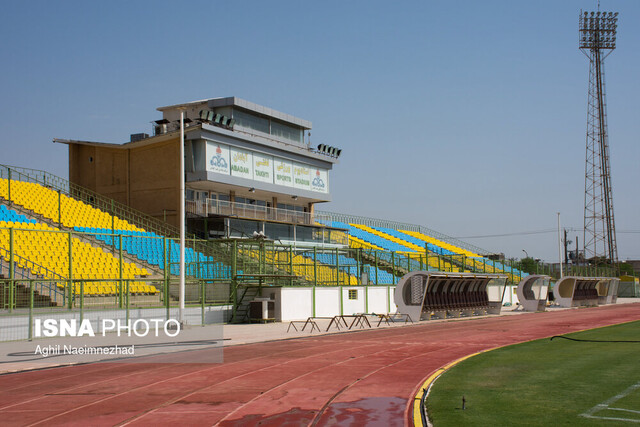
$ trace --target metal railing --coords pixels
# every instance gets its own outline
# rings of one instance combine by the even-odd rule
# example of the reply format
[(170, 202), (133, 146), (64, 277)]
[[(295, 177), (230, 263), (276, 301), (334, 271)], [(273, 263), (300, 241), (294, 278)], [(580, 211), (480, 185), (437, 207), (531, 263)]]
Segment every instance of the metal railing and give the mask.
[(321, 211), (316, 211), (317, 215), (322, 218), (327, 218), (328, 221), (337, 221), (345, 223), (350, 223), (366, 225), (370, 227), (381, 227), (399, 230), (399, 229), (412, 231), (422, 233), (452, 245), (475, 253), (481, 255), (491, 254), (492, 252), (474, 245), (464, 242), (452, 237), (428, 228), (424, 226), (369, 217)]
[[(618, 277), (618, 271), (616, 268), (603, 266), (589, 265), (580, 266), (574, 265), (564, 265), (562, 270), (563, 276), (601, 277)], [(536, 274), (543, 274), (548, 275), (555, 279), (560, 279), (560, 270), (557, 264), (546, 264), (540, 263), (536, 265)]]
[(215, 199), (207, 199), (205, 200), (190, 200), (186, 201), (186, 211), (192, 214), (206, 217), (211, 214), (230, 216), (236, 216), (240, 218), (274, 221), (291, 223), (309, 225), (313, 225), (319, 220), (329, 220), (328, 216), (292, 210), (258, 205), (226, 201)]
[(173, 237), (179, 237), (179, 229), (164, 222), (100, 194), (88, 189), (72, 183), (65, 179), (41, 170), (4, 165), (0, 165), (0, 178), (8, 179), (8, 185), (11, 186), (11, 180), (36, 183), (44, 186), (81, 201), (93, 207), (111, 215), (117, 217), (145, 230), (162, 236)]
[[(50, 270), (45, 267), (14, 253), (13, 258), (14, 265), (13, 272), (13, 277), (17, 279), (35, 280), (35, 290), (41, 295), (45, 295), (49, 297), (54, 301), (58, 301), (64, 304), (66, 295), (57, 285), (64, 282), (66, 278)], [(7, 249), (0, 247), (0, 274), (6, 277), (11, 277), (11, 265), (9, 264), (12, 260), (11, 254)], [(3, 270), (3, 264), (6, 262), (8, 266), (6, 273)], [(40, 271), (42, 274), (35, 274), (34, 271)], [(55, 282), (49, 281), (54, 280)]]

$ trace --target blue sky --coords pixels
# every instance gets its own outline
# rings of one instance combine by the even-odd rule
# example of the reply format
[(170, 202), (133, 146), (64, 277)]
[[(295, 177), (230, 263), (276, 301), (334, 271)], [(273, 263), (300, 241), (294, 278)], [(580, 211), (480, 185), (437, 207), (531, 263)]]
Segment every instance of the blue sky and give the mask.
[[(2, 163), (45, 170), (67, 176), (67, 147), (51, 143), (53, 137), (122, 143), (133, 133), (151, 131), (149, 122), (160, 117), (155, 107), (210, 97), (237, 96), (314, 122), (311, 141), (344, 148), (331, 180), (333, 201), (320, 209), (421, 224), (477, 245), (515, 257), (523, 257), (523, 248), (533, 257), (556, 261), (557, 242), (555, 233), (519, 234), (527, 231), (554, 230), (558, 212), (562, 213), (562, 225), (582, 229), (588, 60), (577, 48), (579, 9), (595, 10), (596, 1), (396, 1), (328, 1), (317, 2), (269, 1), (4, 2), (0, 23), (0, 79), (0, 112)], [(640, 3), (636, 0), (602, 1), (600, 9), (619, 11), (618, 47), (605, 62), (613, 190), (620, 259), (640, 259), (639, 225), (640, 89), (638, 74), (640, 63)], [(514, 236), (474, 238), (501, 234)]]

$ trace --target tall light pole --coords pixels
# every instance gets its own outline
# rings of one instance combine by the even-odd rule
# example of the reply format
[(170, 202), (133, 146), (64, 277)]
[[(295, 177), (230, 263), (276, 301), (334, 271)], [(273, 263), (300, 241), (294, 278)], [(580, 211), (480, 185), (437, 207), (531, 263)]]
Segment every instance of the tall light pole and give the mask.
[(562, 248), (561, 250), (562, 244), (561, 240), (560, 212), (557, 212), (558, 242), (558, 256), (560, 271), (560, 278), (564, 277), (563, 276), (563, 272), (562, 253)]
[(523, 249), (522, 251), (525, 253), (526, 258), (529, 258), (529, 256), (526, 250)]
[(604, 60), (616, 47), (618, 12), (581, 12), (579, 19), (579, 49), (589, 58), (589, 77), (585, 178), (584, 213), (584, 250), (586, 259), (592, 258), (596, 264), (606, 260), (613, 264), (617, 263), (618, 255), (613, 206), (606, 105), (604, 71)]
[(185, 207), (185, 178), (184, 155), (184, 113), (185, 107), (180, 107), (180, 130), (179, 153), (180, 164), (179, 168), (180, 172), (179, 220), (180, 226), (180, 246), (179, 285), (179, 321), (182, 326), (184, 322), (185, 296), (185, 224), (186, 220)]

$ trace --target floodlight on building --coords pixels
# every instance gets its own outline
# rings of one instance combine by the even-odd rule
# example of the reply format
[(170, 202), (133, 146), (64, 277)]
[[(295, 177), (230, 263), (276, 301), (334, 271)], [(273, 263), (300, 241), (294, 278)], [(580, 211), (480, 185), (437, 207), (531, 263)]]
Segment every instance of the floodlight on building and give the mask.
[(199, 120), (202, 122), (207, 122), (216, 126), (226, 127), (224, 128), (232, 129), (235, 124), (235, 120), (229, 117), (223, 116), (223, 115), (210, 110), (201, 110), (199, 113)]
[(297, 195), (293, 195), (292, 198), (293, 200), (297, 200), (298, 198), (298, 196)]
[(251, 193), (255, 193), (255, 187), (254, 189), (253, 187), (249, 189), (250, 194)]
[(336, 147), (325, 145), (327, 144), (319, 144), (317, 147), (317, 152), (320, 153), (331, 156), (336, 158), (340, 156), (342, 150)]

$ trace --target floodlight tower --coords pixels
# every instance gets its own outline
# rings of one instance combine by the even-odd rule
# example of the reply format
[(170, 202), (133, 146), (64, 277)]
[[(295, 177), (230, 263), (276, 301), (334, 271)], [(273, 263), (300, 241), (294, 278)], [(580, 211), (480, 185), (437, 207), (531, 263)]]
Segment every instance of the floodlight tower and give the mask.
[(589, 74), (588, 107), (587, 123), (584, 214), (584, 251), (586, 259), (592, 258), (598, 262), (616, 263), (618, 259), (614, 215), (611, 182), (604, 79), (604, 59), (616, 48), (617, 20), (618, 12), (581, 12), (579, 19), (579, 48), (590, 60)]

